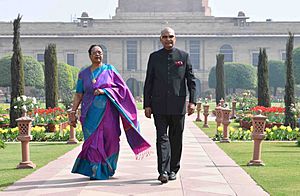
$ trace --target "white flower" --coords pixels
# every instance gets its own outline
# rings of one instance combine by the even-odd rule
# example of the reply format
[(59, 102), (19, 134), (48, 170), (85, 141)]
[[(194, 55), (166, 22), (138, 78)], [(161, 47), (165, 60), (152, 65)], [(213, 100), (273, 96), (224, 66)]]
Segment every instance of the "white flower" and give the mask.
[(17, 101), (21, 101), (21, 98), (19, 97), (17, 97)]
[(27, 109), (26, 105), (23, 105), (22, 108), (22, 110), (26, 112), (27, 110)]
[(24, 95), (23, 95), (20, 97), (24, 100), (22, 101), (26, 101), (27, 99), (28, 98)]
[(19, 107), (15, 106), (14, 105), (14, 109), (17, 109)]
[(34, 96), (32, 99), (33, 104), (34, 104), (38, 103), (36, 102), (36, 98)]

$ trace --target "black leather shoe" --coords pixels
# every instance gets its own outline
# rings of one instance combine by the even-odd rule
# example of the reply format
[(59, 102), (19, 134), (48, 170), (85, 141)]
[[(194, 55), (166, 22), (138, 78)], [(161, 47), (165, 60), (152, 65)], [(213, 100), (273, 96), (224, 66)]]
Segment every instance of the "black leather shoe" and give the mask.
[(169, 180), (176, 180), (176, 173), (172, 171), (169, 175), (168, 178), (169, 176)]
[(169, 176), (168, 176), (167, 172), (164, 172), (160, 174), (158, 178), (159, 181), (161, 181), (161, 183), (167, 183), (168, 181)]

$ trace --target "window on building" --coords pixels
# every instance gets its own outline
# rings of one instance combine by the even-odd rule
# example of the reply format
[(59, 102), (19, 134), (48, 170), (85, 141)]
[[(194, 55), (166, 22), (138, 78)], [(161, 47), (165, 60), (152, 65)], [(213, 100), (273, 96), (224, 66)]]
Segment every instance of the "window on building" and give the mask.
[(220, 54), (223, 54), (224, 56), (224, 62), (233, 62), (233, 50), (231, 46), (227, 44), (223, 45), (220, 49)]
[(191, 64), (192, 64), (194, 69), (200, 69), (200, 41), (198, 40), (191, 40), (189, 43), (190, 50), (189, 48), (190, 58)]
[(38, 62), (44, 62), (44, 54), (40, 53), (36, 55), (36, 58)]
[(71, 65), (72, 66), (76, 65), (75, 64), (75, 57), (74, 53), (67, 53), (67, 64)]
[(252, 52), (252, 65), (254, 66), (258, 66), (259, 56), (259, 52)]
[(137, 41), (135, 41), (129, 40), (131, 41), (127, 41), (127, 70), (137, 70)]
[(286, 60), (286, 51), (282, 51), (281, 54), (281, 60), (284, 61)]
[(101, 45), (101, 46), (103, 53), (103, 58), (102, 62), (106, 64), (107, 64), (107, 57), (108, 59), (107, 55), (108, 57), (107, 48), (103, 45)]

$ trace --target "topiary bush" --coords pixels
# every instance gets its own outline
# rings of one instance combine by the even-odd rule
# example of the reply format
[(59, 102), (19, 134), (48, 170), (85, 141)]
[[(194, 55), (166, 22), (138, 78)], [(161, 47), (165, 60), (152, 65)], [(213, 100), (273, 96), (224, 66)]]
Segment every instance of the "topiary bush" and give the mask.
[[(40, 89), (44, 88), (44, 76), (43, 65), (32, 57), (30, 56), (23, 56), (24, 64), (24, 68), (25, 86), (31, 86)], [(11, 87), (11, 56), (6, 56), (0, 59), (0, 69), (2, 70), (0, 73), (0, 86), (5, 87)]]

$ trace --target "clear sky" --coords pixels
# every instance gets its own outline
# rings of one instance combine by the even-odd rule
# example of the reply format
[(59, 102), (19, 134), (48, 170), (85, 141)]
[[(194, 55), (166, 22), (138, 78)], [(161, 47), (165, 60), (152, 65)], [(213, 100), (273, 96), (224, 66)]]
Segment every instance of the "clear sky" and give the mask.
[[(80, 17), (82, 12), (84, 11), (88, 12), (89, 16), (95, 18), (108, 18), (114, 15), (118, 2), (118, 0), (0, 0), (0, 21), (11, 21), (16, 18), (19, 12), (23, 16), (21, 21), (57, 21), (70, 22), (72, 17), (75, 18)], [(282, 1), (278, 0), (209, 0), (209, 6), (211, 7), (213, 16), (222, 17), (236, 17), (239, 11), (243, 11), (250, 19), (250, 21), (264, 21), (267, 19), (271, 19), (274, 21), (300, 21), (300, 0), (286, 0)]]

